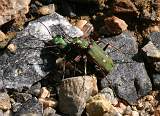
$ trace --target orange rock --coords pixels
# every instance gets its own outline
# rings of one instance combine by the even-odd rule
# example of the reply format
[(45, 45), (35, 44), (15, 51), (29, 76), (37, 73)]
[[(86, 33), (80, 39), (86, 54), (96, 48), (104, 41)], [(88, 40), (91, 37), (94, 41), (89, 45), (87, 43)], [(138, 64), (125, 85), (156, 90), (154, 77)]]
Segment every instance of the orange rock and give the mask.
[(83, 28), (87, 23), (87, 21), (85, 20), (80, 20), (76, 22), (76, 27), (77, 27), (82, 30)]
[(107, 33), (110, 35), (116, 35), (121, 33), (126, 30), (127, 30), (128, 25), (125, 23), (125, 21), (115, 16), (111, 16), (113, 17), (108, 17), (104, 19), (106, 32)]

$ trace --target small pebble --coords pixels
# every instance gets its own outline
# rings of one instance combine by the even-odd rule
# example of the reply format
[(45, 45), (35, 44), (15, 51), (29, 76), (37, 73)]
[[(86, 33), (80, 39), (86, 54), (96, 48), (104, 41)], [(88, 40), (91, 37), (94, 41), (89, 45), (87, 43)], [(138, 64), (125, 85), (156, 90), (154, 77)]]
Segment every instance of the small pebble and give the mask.
[(132, 111), (132, 116), (139, 116), (139, 113), (136, 111)]
[(47, 89), (46, 87), (42, 87), (40, 91), (40, 95), (39, 98), (43, 98), (43, 99), (47, 97), (50, 97), (50, 93)]
[(9, 44), (7, 47), (7, 48), (11, 53), (15, 53), (17, 48), (18, 47), (14, 44)]
[(45, 108), (50, 107), (55, 108), (57, 106), (57, 102), (54, 98), (54, 100), (47, 99), (39, 98), (39, 102), (42, 103)]
[(0, 92), (0, 109), (3, 110), (9, 110), (11, 108), (10, 97), (7, 93), (3, 92)]
[(1, 30), (0, 32), (0, 42), (4, 41), (6, 37), (6, 36)]
[(149, 96), (146, 96), (146, 100), (149, 101), (153, 101), (154, 99), (155, 98), (151, 95), (147, 95)]
[(113, 17), (107, 17), (104, 19), (105, 25), (106, 33), (113, 35), (116, 35), (121, 33), (126, 30), (127, 30), (128, 25), (127, 25), (125, 21), (115, 16), (111, 16)]
[(87, 23), (87, 21), (85, 20), (80, 20), (76, 22), (76, 27), (77, 27), (82, 30), (83, 28)]
[(46, 15), (47, 15), (55, 12), (55, 8), (54, 4), (51, 4), (47, 6), (43, 6), (39, 8), (37, 12), (39, 13), (37, 14)]

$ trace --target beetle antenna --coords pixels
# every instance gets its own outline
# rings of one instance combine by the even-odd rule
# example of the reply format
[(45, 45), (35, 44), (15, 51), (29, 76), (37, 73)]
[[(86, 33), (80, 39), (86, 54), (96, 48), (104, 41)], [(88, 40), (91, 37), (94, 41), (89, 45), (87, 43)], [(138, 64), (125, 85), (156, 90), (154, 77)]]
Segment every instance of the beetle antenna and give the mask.
[(51, 36), (52, 36), (51, 32), (49, 30), (45, 24), (44, 25), (41, 21), (37, 21), (40, 23), (45, 27), (50, 35)]

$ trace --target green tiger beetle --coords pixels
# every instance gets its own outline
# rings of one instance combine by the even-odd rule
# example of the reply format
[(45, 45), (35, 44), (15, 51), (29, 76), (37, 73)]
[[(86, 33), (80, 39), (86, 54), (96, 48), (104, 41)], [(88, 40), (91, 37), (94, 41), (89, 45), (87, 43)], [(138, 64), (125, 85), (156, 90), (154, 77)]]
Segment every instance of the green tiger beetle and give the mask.
[[(61, 49), (62, 54), (66, 54), (64, 56), (64, 60), (69, 61), (69, 62), (75, 60), (77, 63), (76, 57), (83, 53), (87, 57), (93, 62), (101, 69), (106, 73), (108, 73), (113, 69), (114, 65), (113, 61), (111, 57), (107, 55), (106, 54), (103, 49), (99, 46), (97, 44), (94, 40), (82, 39), (84, 38), (76, 37), (72, 38), (68, 39), (69, 38), (64, 37), (61, 35), (56, 35), (56, 36), (51, 38), (54, 38), (51, 40), (52, 44), (56, 45), (57, 46)], [(42, 24), (47, 28), (41, 21), (40, 23)], [(48, 29), (47, 29), (50, 35), (52, 35), (51, 34)], [(85, 75), (86, 73), (86, 65), (85, 67)], [(60, 31), (62, 31), (61, 29)]]

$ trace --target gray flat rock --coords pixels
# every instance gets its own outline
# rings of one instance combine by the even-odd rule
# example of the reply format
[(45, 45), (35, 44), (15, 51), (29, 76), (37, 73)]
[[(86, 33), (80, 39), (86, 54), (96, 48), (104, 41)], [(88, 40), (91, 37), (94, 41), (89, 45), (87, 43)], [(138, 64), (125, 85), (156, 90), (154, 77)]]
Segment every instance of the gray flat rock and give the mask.
[[(62, 35), (65, 33), (70, 36), (72, 37), (76, 36), (80, 36), (83, 34), (78, 28), (74, 27), (62, 16), (56, 13), (50, 15), (42, 17), (34, 21), (30, 22), (26, 28), (21, 32), (18, 33), (16, 38), (11, 41), (11, 43), (16, 45), (17, 47), (15, 54), (12, 54), (8, 52), (6, 52), (0, 55), (0, 65), (1, 63), (0, 72), (0, 85), (1, 89), (3, 87), (11, 89), (17, 89), (21, 90), (25, 87), (30, 88), (32, 84), (40, 80), (46, 76), (49, 73), (55, 69), (54, 61), (55, 57), (48, 51), (52, 49), (49, 49), (49, 50), (45, 48), (45, 42), (49, 41), (53, 38), (51, 37), (57, 35), (57, 34)], [(50, 31), (51, 35), (49, 33)]]
[(136, 40), (129, 32), (125, 32), (120, 35), (110, 38), (106, 38), (104, 39), (104, 43), (110, 43), (111, 45), (106, 50), (106, 51), (113, 59), (115, 63), (115, 67), (114, 68), (109, 74), (106, 78), (102, 79), (101, 84), (103, 88), (108, 86), (112, 86), (114, 89), (114, 90), (119, 97), (127, 101), (128, 103), (133, 104), (137, 101), (138, 98), (145, 95), (152, 89), (152, 85), (148, 75), (145, 69), (144, 64), (145, 63), (140, 63), (133, 60), (133, 58), (136, 54), (138, 51)]

